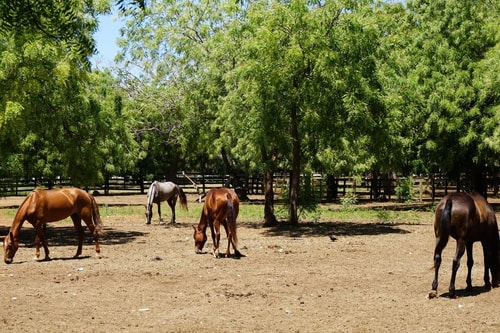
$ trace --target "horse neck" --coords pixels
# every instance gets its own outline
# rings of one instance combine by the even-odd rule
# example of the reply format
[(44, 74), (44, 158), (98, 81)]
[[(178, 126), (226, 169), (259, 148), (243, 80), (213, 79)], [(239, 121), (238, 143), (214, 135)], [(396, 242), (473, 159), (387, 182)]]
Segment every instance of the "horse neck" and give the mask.
[(202, 211), (202, 215), (201, 215), (199, 224), (198, 225), (198, 230), (204, 231), (205, 233), (208, 226), (208, 219), (205, 213), (205, 212)]
[(12, 233), (15, 239), (16, 237), (16, 240), (18, 236), (22, 226), (27, 217), (27, 211), (29, 204), (28, 200), (28, 196), (23, 202), (17, 212), (15, 216), (12, 224), (10, 228), (9, 233)]
[(155, 194), (157, 191), (157, 189), (154, 183), (150, 186), (150, 187), (148, 191), (147, 198), (147, 206), (148, 210), (151, 209), (155, 195)]

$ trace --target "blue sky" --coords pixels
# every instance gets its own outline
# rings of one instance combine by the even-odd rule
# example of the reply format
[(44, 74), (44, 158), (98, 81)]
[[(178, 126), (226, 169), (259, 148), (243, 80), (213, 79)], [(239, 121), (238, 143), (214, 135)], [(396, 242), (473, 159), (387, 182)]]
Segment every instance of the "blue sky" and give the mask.
[(118, 47), (116, 45), (116, 41), (119, 36), (119, 30), (121, 26), (121, 22), (117, 18), (116, 12), (112, 14), (100, 17), (99, 29), (94, 36), (98, 53), (92, 57), (92, 63), (100, 67), (109, 67), (113, 64), (113, 60), (118, 51)]

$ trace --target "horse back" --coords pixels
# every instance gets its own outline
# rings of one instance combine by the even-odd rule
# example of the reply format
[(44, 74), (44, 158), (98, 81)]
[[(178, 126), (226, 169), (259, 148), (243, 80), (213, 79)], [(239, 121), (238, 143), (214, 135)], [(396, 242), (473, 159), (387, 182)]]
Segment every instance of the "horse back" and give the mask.
[[(497, 221), (494, 209), (492, 207), (483, 196), (478, 193), (474, 192), (470, 194), (470, 195), (474, 202), (476, 208), (476, 212), (477, 216), (475, 221), (477, 228), (476, 228), (478, 232), (481, 232), (481, 235), (498, 235), (498, 228)], [(480, 236), (474, 237), (479, 240)]]
[[(436, 208), (434, 226), (436, 237), (451, 235), (454, 239), (460, 239), (464, 238), (470, 228), (478, 222), (474, 200), (468, 195), (461, 192), (449, 194), (443, 197)], [(450, 211), (446, 213), (446, 209), (450, 209)], [(449, 214), (449, 217), (448, 217), (444, 214)]]
[(159, 203), (167, 200), (171, 197), (177, 193), (177, 185), (172, 182), (162, 182), (154, 181), (149, 188), (147, 196), (148, 200), (148, 204)]
[(232, 191), (226, 188), (219, 188), (217, 189), (213, 189), (208, 192), (206, 197), (203, 211), (206, 216), (213, 220), (215, 219), (224, 220), (228, 212), (228, 206), (229, 198), (231, 199), (232, 203), (234, 218), (235, 220), (239, 212), (239, 199), (237, 195)]
[(63, 188), (65, 189), (47, 190), (42, 190), (38, 189), (33, 191), (31, 195), (32, 195), (31, 205), (29, 209), (31, 217), (43, 223), (58, 221), (66, 218), (76, 213), (80, 215), (90, 215), (92, 212), (92, 199), (85, 191), (75, 188)]
[(492, 207), (483, 196), (478, 193), (474, 192), (469, 195), (474, 201), (479, 220), (479, 224), (480, 222), (486, 224), (497, 227), (497, 223), (495, 213)]

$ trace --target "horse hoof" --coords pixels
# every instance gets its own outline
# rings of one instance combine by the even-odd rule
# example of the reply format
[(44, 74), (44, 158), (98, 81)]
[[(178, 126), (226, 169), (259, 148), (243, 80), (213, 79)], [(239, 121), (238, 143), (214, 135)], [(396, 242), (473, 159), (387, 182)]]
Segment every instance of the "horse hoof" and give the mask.
[(428, 299), (431, 299), (438, 298), (437, 291), (434, 290), (432, 291), (428, 294)]

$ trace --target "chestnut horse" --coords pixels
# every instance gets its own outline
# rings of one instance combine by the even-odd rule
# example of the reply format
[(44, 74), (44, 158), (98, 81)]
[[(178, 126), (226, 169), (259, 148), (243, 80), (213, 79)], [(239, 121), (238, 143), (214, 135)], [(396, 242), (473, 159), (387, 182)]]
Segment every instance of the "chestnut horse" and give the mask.
[(98, 240), (98, 236), (104, 234), (103, 227), (99, 213), (98, 206), (93, 196), (82, 190), (77, 188), (67, 188), (55, 190), (47, 190), (35, 189), (27, 196), (19, 208), (16, 214), (13, 222), (8, 234), (4, 240), (4, 261), (8, 264), (12, 263), (15, 254), (19, 246), (18, 241), (18, 236), (23, 223), (27, 220), (35, 229), (35, 234), (36, 260), (40, 255), (40, 242), (42, 243), (45, 253), (45, 260), (49, 260), (49, 252), (45, 238), (43, 227), (45, 223), (59, 221), (71, 216), (75, 228), (78, 234), (78, 246), (75, 259), (81, 254), (84, 237), (84, 232), (81, 221), (83, 219), (93, 236), (95, 241), (96, 255), (99, 256), (100, 250)]
[[(455, 297), (455, 282), (457, 271), (460, 265), (460, 260), (466, 250), (468, 271), (466, 282), (468, 291), (472, 290), (471, 274), (473, 263), (473, 243), (479, 240), (482, 244), (484, 257), (484, 280), (486, 288), (498, 287), (500, 282), (499, 270), (499, 250), (500, 238), (495, 213), (484, 197), (477, 193), (453, 193), (444, 197), (439, 203), (436, 209), (434, 227), (436, 238), (436, 242), (434, 254), (434, 268), (435, 272), (430, 298), (437, 297), (438, 273), (441, 262), (441, 254), (451, 235), (457, 242), (456, 252), (453, 260), (451, 281), (449, 288), (450, 297)], [(489, 276), (491, 270), (492, 284)]]
[(228, 244), (226, 252), (226, 257), (230, 256), (230, 245), (232, 244), (235, 257), (242, 256), (237, 247), (236, 219), (239, 212), (239, 198), (234, 192), (226, 188), (220, 188), (218, 189), (211, 189), (206, 196), (205, 201), (198, 226), (193, 226), (194, 230), (195, 250), (196, 254), (201, 252), (207, 239), (206, 230), (208, 226), (210, 226), (213, 242), (213, 254), (217, 259), (219, 256), (220, 230), (220, 223), (224, 226), (228, 240)]
[(154, 181), (149, 188), (147, 195), (147, 203), (145, 207), (146, 209), (145, 213), (146, 217), (146, 224), (150, 224), (153, 215), (152, 211), (153, 203), (156, 203), (157, 205), (160, 222), (162, 221), (160, 203), (166, 200), (171, 209), (172, 215), (171, 220), (171, 224), (175, 224), (176, 217), (175, 210), (176, 203), (178, 197), (180, 201), (181, 207), (187, 210), (187, 199), (185, 194), (183, 190), (176, 184), (172, 182), (162, 182)]

